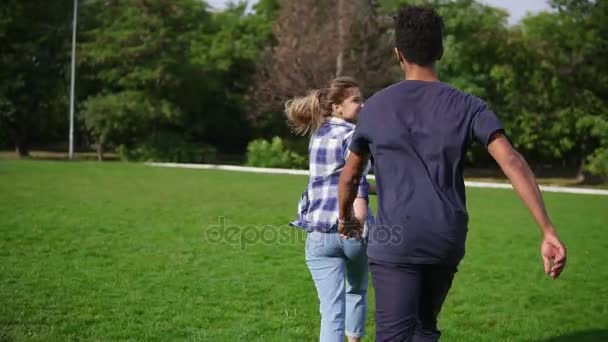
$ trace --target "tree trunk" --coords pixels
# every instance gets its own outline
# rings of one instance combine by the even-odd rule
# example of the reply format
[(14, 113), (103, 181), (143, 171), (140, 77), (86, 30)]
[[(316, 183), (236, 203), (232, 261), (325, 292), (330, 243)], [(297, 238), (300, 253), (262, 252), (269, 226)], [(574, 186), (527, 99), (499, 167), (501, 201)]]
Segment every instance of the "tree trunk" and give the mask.
[(345, 20), (345, 5), (344, 0), (338, 0), (338, 10), (337, 8), (338, 16), (338, 53), (336, 61), (336, 77), (342, 76), (344, 68), (344, 59), (345, 37), (345, 26), (344, 28)]
[(579, 171), (578, 169), (576, 180), (578, 184), (589, 185), (596, 185), (605, 183), (605, 178), (600, 175), (594, 174), (590, 172), (586, 169), (586, 162), (584, 157), (579, 166)]
[(100, 137), (100, 138), (97, 145), (97, 157), (98, 161), (103, 161), (104, 159), (104, 141), (103, 137)]
[(10, 129), (10, 135), (13, 142), (15, 146), (15, 150), (17, 157), (22, 158), (29, 156), (29, 148), (27, 142), (26, 134), (24, 134), (22, 130), (18, 127), (12, 126)]
[(21, 158), (29, 157), (29, 149), (25, 143), (15, 143), (15, 151), (18, 157)]
[(585, 158), (581, 158), (578, 169), (576, 178), (576, 182), (579, 184), (581, 184), (585, 183), (586, 174), (585, 169)]

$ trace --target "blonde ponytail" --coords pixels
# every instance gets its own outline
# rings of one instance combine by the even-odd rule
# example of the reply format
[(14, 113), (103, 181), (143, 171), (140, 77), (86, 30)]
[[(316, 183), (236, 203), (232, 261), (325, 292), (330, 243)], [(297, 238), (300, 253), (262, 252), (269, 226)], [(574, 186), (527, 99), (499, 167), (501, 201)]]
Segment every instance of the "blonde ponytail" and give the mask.
[(357, 81), (350, 77), (339, 77), (329, 82), (328, 86), (322, 90), (310, 90), (306, 96), (296, 97), (290, 100), (285, 103), (285, 112), (289, 125), (294, 133), (300, 135), (304, 135), (314, 132), (321, 127), (326, 117), (332, 116), (332, 106), (335, 104), (341, 104), (349, 95), (348, 89), (359, 87)]
[(311, 90), (306, 96), (296, 97), (290, 100), (285, 103), (285, 112), (290, 126), (293, 132), (298, 135), (305, 135), (314, 132), (320, 127), (324, 120), (324, 116), (321, 107), (321, 90)]

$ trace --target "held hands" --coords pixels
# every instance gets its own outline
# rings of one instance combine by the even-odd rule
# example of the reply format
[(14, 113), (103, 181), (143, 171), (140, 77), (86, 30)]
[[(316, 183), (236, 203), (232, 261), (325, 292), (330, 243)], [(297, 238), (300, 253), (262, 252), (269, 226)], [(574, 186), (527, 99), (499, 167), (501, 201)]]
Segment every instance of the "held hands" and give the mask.
[(348, 238), (352, 238), (361, 239), (363, 232), (363, 226), (361, 222), (353, 216), (349, 214), (349, 217), (344, 219), (338, 219), (338, 232), (341, 238), (347, 239)]

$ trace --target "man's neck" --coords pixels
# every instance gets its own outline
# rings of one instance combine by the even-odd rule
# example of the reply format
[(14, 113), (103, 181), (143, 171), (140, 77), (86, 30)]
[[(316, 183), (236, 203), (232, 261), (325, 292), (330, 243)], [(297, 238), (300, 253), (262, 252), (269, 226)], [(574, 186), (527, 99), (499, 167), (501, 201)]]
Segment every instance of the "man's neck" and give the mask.
[(405, 80), (416, 80), (423, 81), (434, 82), (438, 81), (437, 73), (435, 69), (434, 65), (425, 67), (413, 64), (409, 64), (404, 71)]

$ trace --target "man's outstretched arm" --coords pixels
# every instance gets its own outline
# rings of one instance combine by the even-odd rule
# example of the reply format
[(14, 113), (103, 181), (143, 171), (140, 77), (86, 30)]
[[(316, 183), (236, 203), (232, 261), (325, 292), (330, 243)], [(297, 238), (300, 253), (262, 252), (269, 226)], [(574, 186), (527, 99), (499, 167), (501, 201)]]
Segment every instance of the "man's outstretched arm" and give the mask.
[(559, 239), (547, 212), (545, 206), (542, 196), (534, 175), (525, 159), (514, 149), (505, 136), (500, 133), (495, 133), (488, 147), (489, 153), (496, 161), (512, 184), (513, 188), (528, 208), (539, 227), (542, 234), (541, 253), (543, 260), (545, 273), (549, 275), (554, 279), (558, 277), (565, 267), (566, 261), (566, 249)]
[(351, 151), (349, 158), (347, 158), (345, 165), (340, 175), (338, 189), (339, 211), (339, 221), (338, 230), (340, 234), (348, 236), (352, 235), (353, 231), (358, 234), (361, 229), (360, 224), (354, 219), (354, 215), (352, 211), (354, 201), (357, 195), (357, 190), (369, 159), (369, 155), (361, 155)]

